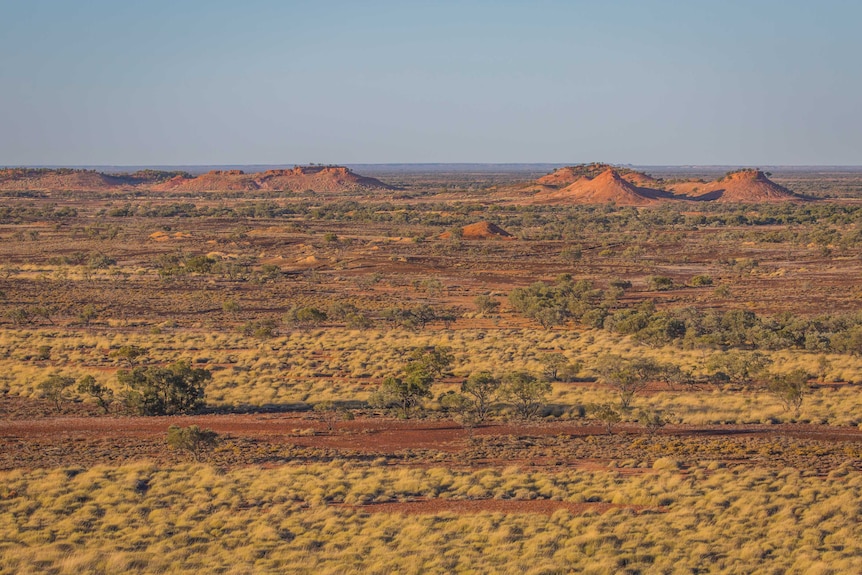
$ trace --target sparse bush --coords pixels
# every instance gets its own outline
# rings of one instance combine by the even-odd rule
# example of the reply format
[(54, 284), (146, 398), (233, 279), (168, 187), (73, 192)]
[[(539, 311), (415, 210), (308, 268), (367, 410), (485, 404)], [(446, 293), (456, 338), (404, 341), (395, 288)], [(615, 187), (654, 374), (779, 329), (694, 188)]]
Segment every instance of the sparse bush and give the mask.
[(674, 284), (673, 280), (669, 277), (665, 276), (651, 276), (648, 281), (649, 289), (656, 291), (665, 291), (670, 290), (674, 288)]
[(247, 322), (242, 326), (241, 331), (245, 336), (263, 339), (271, 338), (277, 336), (277, 322), (273, 319), (269, 318), (260, 320)]
[(212, 430), (202, 429), (195, 425), (184, 427), (180, 427), (172, 425), (168, 428), (167, 437), (167, 444), (172, 449), (188, 452), (193, 457), (195, 461), (200, 461), (201, 457), (204, 453), (217, 445), (219, 438), (218, 434)]
[(696, 287), (709, 286), (713, 285), (713, 279), (708, 275), (697, 275), (692, 277), (689, 283), (692, 287)]
[(478, 313), (484, 316), (492, 315), (498, 312), (501, 303), (488, 295), (479, 295), (474, 298), (474, 303), (476, 306)]
[(675, 416), (671, 413), (666, 413), (653, 409), (647, 409), (642, 411), (638, 416), (638, 423), (642, 425), (647, 431), (650, 436), (654, 435), (658, 431), (675, 420)]
[(293, 308), (286, 314), (284, 321), (289, 325), (295, 326), (304, 329), (309, 329), (323, 323), (327, 318), (327, 314), (316, 307), (310, 306), (298, 306)]
[(614, 406), (608, 403), (589, 404), (586, 410), (587, 414), (594, 419), (600, 422), (604, 425), (608, 435), (613, 434), (613, 427), (622, 420), (622, 415)]
[(313, 410), (327, 426), (327, 428), (330, 433), (334, 431), (337, 423), (342, 420), (348, 420), (353, 419), (353, 415), (350, 411), (338, 406), (334, 401), (323, 401), (315, 404)]
[(804, 398), (811, 391), (808, 382), (811, 377), (804, 369), (796, 369), (786, 374), (775, 374), (770, 376), (767, 385), (767, 391), (781, 401), (786, 412), (793, 410), (795, 414), (798, 418)]

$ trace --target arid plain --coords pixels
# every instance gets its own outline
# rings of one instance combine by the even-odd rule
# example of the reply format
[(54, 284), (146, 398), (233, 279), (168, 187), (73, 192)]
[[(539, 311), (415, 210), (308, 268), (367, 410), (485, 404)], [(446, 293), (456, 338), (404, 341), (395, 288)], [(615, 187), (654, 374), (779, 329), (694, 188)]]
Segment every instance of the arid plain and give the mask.
[(654, 168), (584, 164), (548, 172), (382, 168), (363, 174), (337, 165), (284, 169), (105, 173), (84, 170), (6, 169), (0, 176), (0, 573), (569, 573), (853, 573), (862, 571), (862, 395), (862, 172), (851, 170)]

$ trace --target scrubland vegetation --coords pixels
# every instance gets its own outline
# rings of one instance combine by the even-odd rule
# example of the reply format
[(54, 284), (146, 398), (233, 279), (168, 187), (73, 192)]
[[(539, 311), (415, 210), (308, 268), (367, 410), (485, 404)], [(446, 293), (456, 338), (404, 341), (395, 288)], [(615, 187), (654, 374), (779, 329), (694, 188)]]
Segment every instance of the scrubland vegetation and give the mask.
[[(753, 572), (848, 573), (862, 569), (858, 529), (862, 412), (862, 290), (862, 208), (852, 200), (741, 206), (729, 204), (646, 207), (524, 205), (500, 186), (453, 192), (418, 183), (379, 197), (311, 194), (7, 193), (0, 215), (0, 573), (358, 572), (645, 573)], [(480, 220), (495, 223), (512, 237), (465, 238), (462, 227)]]

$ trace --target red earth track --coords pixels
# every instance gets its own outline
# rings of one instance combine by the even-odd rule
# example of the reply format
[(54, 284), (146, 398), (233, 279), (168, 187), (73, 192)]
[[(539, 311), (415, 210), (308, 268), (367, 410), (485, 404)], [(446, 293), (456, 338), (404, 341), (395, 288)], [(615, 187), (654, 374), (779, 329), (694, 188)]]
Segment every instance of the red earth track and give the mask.
[[(568, 422), (514, 423), (494, 423), (470, 430), (448, 420), (397, 420), (385, 418), (364, 417), (351, 421), (339, 422), (332, 433), (324, 422), (302, 414), (229, 414), (165, 417), (61, 417), (26, 420), (0, 420), (0, 438), (73, 437), (101, 436), (122, 437), (144, 437), (163, 436), (170, 425), (186, 426), (195, 425), (233, 436), (283, 441), (298, 445), (377, 452), (389, 452), (405, 449), (433, 449), (456, 452), (471, 434), (478, 436), (509, 436), (542, 437), (563, 435), (580, 437), (605, 434), (604, 428), (597, 425)], [(781, 435), (826, 442), (862, 441), (862, 430), (855, 428), (802, 424), (750, 425), (669, 426), (660, 432), (665, 435), (717, 437), (722, 436), (774, 436)], [(624, 425), (615, 427), (615, 433), (642, 434), (642, 428)], [(303, 429), (314, 433), (302, 434)]]

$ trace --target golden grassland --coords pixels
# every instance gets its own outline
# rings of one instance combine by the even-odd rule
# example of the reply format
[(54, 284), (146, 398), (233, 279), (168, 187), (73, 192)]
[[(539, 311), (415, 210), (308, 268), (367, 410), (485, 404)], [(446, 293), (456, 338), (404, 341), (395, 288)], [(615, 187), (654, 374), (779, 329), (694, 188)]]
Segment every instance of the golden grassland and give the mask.
[[(0, 392), (33, 397), (39, 396), (37, 385), (53, 372), (78, 377), (88, 374), (117, 391), (116, 370), (125, 367), (121, 361), (108, 356), (110, 351), (124, 345), (137, 345), (149, 349), (149, 361), (167, 362), (188, 358), (213, 371), (213, 381), (208, 385), (207, 400), (210, 405), (227, 407), (311, 403), (327, 400), (365, 400), (381, 380), (403, 368), (404, 351), (418, 346), (445, 345), (455, 352), (454, 373), (459, 379), (482, 369), (502, 374), (522, 369), (540, 373), (542, 353), (557, 352), (582, 365), (581, 378), (594, 376), (590, 368), (602, 354), (613, 353), (628, 357), (647, 357), (704, 375), (710, 351), (646, 346), (599, 329), (584, 332), (525, 329), (470, 329), (437, 331), (314, 329), (266, 339), (249, 338), (239, 333), (165, 329), (158, 333), (98, 332), (61, 328), (0, 331)], [(655, 392), (636, 398), (636, 406), (671, 411), (686, 424), (789, 421), (792, 414), (785, 413), (781, 403), (765, 392), (682, 389)], [(817, 389), (805, 399), (800, 421), (854, 426), (862, 424), (862, 396), (855, 386)], [(862, 381), (862, 358), (849, 355), (827, 355), (790, 351), (765, 352), (773, 359), (773, 371), (786, 372), (800, 368), (815, 374), (822, 357), (827, 361), (824, 381)], [(614, 401), (611, 390), (590, 382), (556, 383), (549, 401), (564, 407), (562, 417), (573, 416), (567, 408)], [(38, 360), (35, 352), (42, 346), (51, 347), (50, 360)], [(458, 386), (457, 382), (436, 384), (438, 394)]]
[[(614, 471), (530, 471), (515, 467), (464, 471), (435, 468), (389, 468), (381, 463), (336, 463), (271, 468), (245, 467), (226, 470), (200, 464), (163, 468), (147, 461), (122, 466), (5, 472), (0, 475), (0, 573), (356, 573), (690, 573), (699, 572), (844, 574), (862, 570), (862, 474), (841, 467), (824, 478), (805, 471), (728, 468), (705, 460), (682, 473), (673, 459), (660, 459), (645, 473), (626, 476)], [(375, 502), (406, 501), (428, 498), (550, 500), (644, 506), (639, 512), (628, 508), (579, 513), (559, 509), (551, 515), (516, 513), (406, 515), (351, 506)]]

